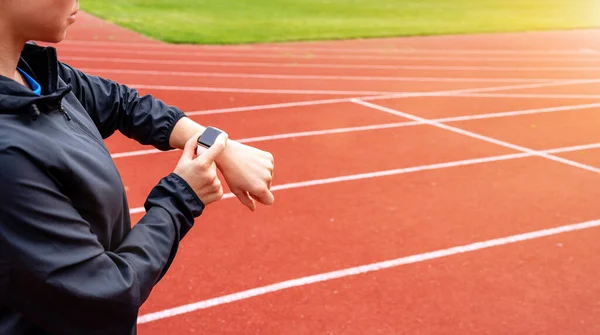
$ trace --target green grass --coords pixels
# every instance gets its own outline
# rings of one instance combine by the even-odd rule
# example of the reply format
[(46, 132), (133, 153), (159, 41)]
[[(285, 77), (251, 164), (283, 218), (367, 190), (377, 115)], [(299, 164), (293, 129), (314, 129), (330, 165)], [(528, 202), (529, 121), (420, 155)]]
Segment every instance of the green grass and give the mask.
[(446, 34), (568, 29), (600, 27), (600, 0), (119, 0), (80, 0), (81, 6), (85, 11), (156, 39), (176, 43), (193, 43), (218, 44), (356, 38)]

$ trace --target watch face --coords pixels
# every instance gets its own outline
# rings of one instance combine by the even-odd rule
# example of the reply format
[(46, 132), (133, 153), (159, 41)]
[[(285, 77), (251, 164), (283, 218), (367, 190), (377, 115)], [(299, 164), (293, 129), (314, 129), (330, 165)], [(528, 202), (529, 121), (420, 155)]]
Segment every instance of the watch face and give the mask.
[(198, 144), (203, 146), (207, 148), (212, 146), (215, 142), (217, 137), (222, 133), (221, 131), (215, 128), (211, 127), (207, 127), (198, 140)]

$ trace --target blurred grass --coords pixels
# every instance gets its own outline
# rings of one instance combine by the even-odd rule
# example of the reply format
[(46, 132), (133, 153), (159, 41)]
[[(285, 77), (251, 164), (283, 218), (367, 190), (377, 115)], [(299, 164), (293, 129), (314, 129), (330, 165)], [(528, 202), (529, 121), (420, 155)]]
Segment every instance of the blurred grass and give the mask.
[(600, 0), (281, 0), (114, 0), (80, 0), (81, 8), (90, 13), (153, 38), (174, 43), (222, 44), (355, 38), (497, 32), (568, 29), (600, 27)]

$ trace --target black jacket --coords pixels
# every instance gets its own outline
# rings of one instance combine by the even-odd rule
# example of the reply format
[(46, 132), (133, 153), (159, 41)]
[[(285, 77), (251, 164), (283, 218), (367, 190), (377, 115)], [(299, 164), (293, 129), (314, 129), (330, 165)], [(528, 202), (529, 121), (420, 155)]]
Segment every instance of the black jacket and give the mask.
[(58, 61), (55, 49), (28, 44), (23, 51), (19, 66), (42, 85), (41, 97), (10, 79), (0, 76), (0, 334), (20, 335), (25, 334), (114, 334), (135, 334), (138, 310), (172, 262), (180, 241), (192, 226), (195, 218), (202, 213), (204, 206), (185, 181), (171, 172), (151, 191), (145, 203), (147, 214), (131, 229), (127, 200), (120, 176), (103, 141), (117, 130), (143, 144), (150, 144), (162, 150), (170, 150), (169, 137), (175, 123), (184, 116), (183, 112), (149, 96), (141, 96), (134, 90), (111, 81), (88, 75)]

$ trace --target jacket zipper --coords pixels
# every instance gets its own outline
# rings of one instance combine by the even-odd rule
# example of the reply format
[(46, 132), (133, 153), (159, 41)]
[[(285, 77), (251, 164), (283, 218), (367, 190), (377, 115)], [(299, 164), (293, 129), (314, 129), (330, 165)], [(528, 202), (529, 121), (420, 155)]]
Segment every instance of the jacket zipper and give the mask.
[[(94, 134), (85, 127), (79, 125), (77, 121), (69, 123), (72, 125), (73, 130), (80, 134), (85, 136), (86, 138), (90, 138), (100, 146), (103, 150), (103, 151), (107, 153), (109, 157), (112, 157), (110, 153), (103, 142), (97, 138), (95, 134)], [(60, 111), (64, 114), (68, 121), (71, 121), (72, 119), (68, 114), (64, 108), (62, 102), (60, 102), (59, 107)]]
[(71, 118), (64, 108), (62, 102), (59, 103), (59, 108), (61, 112), (66, 117), (67, 121), (71, 121), (72, 120)]

